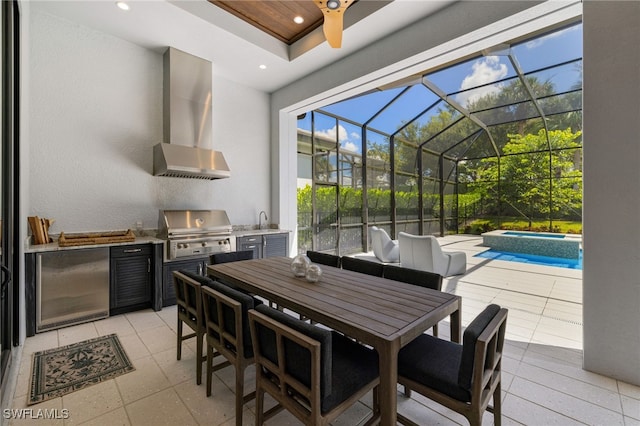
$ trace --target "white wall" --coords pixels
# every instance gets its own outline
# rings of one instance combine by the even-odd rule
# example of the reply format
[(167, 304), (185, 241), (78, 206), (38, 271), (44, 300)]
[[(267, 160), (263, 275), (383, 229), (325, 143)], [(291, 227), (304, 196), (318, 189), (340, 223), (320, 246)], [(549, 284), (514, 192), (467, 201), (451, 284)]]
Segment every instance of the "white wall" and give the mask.
[(638, 82), (640, 75), (640, 3), (623, 1), (612, 2), (586, 1), (584, 5), (584, 80), (583, 84), (584, 158), (583, 240), (585, 245), (583, 279), (584, 365), (586, 369), (632, 383), (640, 386), (640, 226), (640, 108), (640, 86)]
[(145, 228), (157, 228), (159, 209), (183, 208), (226, 209), (233, 224), (255, 224), (260, 210), (269, 210), (269, 95), (216, 76), (213, 64), (213, 146), (224, 153), (231, 170), (232, 178), (213, 181), (152, 176), (152, 147), (162, 141), (162, 54), (42, 12), (32, 12), (30, 23), (30, 81), (28, 154), (30, 159), (27, 214), (57, 219), (51, 232), (73, 232), (135, 228), (136, 221), (142, 221)]

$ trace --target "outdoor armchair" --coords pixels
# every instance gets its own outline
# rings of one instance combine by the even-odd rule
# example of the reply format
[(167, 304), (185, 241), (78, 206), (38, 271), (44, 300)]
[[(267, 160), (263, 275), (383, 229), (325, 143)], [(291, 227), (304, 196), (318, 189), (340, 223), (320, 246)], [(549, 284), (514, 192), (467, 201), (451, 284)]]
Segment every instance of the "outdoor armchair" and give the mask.
[(446, 252), (442, 250), (438, 241), (434, 236), (428, 235), (414, 235), (401, 232), (399, 234), (400, 260), (403, 267), (431, 272), (439, 274), (445, 277), (462, 274), (466, 272), (466, 254), (463, 252)]
[(386, 231), (375, 226), (371, 226), (371, 236), (372, 248), (375, 256), (383, 263), (398, 263), (400, 258), (400, 254), (397, 240), (392, 240), (389, 236)]

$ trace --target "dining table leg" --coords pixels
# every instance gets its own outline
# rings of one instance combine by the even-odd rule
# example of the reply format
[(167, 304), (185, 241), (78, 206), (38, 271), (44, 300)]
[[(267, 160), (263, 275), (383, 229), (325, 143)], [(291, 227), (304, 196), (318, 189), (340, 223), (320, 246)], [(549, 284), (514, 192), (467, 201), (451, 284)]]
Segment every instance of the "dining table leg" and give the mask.
[(458, 305), (458, 309), (450, 315), (450, 326), (451, 328), (450, 333), (451, 337), (451, 341), (457, 343), (461, 343), (461, 302), (459, 301)]
[(397, 380), (398, 376), (397, 365), (400, 346), (398, 341), (386, 342), (381, 348), (377, 348), (379, 359), (379, 368), (380, 384), (379, 388), (380, 422), (381, 426), (395, 426), (397, 419)]

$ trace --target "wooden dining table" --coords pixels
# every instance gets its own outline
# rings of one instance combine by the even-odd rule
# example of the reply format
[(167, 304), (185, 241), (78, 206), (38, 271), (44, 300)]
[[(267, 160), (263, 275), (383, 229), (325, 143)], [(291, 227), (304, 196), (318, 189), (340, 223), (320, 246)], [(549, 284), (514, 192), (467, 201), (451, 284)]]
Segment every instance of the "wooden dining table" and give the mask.
[(284, 256), (211, 265), (207, 267), (208, 275), (215, 279), (221, 279), (340, 332), (374, 348), (379, 356), (380, 386), (379, 390), (380, 420), (381, 425), (396, 425), (397, 415), (397, 363), (399, 349), (443, 319), (450, 317), (451, 341), (460, 342), (461, 324), (461, 298), (455, 295), (418, 286), (320, 264), (322, 275), (318, 282), (312, 283), (294, 276), (290, 267), (291, 259)]

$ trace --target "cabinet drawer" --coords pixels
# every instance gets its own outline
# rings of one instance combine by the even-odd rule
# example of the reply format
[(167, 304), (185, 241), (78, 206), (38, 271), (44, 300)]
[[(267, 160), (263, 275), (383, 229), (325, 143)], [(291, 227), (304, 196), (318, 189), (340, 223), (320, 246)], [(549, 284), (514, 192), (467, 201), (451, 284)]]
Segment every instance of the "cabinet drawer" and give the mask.
[(236, 245), (238, 246), (243, 245), (262, 244), (262, 238), (261, 234), (256, 236), (249, 236), (241, 237), (237, 238), (237, 242)]
[(110, 252), (111, 257), (123, 257), (143, 255), (148, 256), (152, 255), (152, 244), (139, 244), (137, 245), (127, 245), (111, 247)]

